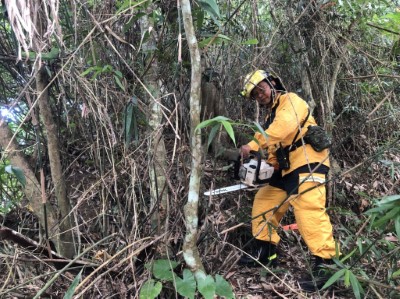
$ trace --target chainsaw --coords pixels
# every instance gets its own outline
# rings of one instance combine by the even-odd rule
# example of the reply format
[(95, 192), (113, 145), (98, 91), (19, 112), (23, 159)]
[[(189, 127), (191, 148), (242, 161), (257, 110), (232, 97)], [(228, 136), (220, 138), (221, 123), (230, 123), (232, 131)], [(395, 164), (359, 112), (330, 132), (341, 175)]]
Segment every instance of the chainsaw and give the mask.
[(274, 167), (265, 162), (262, 158), (260, 152), (250, 151), (250, 159), (246, 160), (238, 169), (238, 173), (234, 175), (240, 179), (240, 184), (235, 185), (207, 191), (203, 194), (207, 196), (216, 195), (231, 192), (239, 190), (254, 190), (259, 188), (267, 184), (272, 176), (274, 172)]

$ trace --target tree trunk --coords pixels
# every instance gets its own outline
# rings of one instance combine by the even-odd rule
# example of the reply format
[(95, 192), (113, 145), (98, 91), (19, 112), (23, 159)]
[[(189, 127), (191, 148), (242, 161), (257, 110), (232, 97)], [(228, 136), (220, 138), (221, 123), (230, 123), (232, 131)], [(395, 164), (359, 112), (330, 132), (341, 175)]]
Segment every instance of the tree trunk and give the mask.
[[(4, 120), (0, 120), (0, 145), (6, 154), (5, 155), (10, 161), (12, 166), (20, 168), (24, 173), (26, 180), (26, 184), (23, 191), (28, 202), (27, 208), (31, 210), (34, 215), (38, 217), (41, 228), (45, 228), (45, 217), (42, 202), (41, 191), (41, 187), (39, 182), (31, 168), (29, 163), (13, 137), (13, 134), (7, 125)], [(51, 227), (57, 227), (57, 218), (54, 210), (50, 204), (46, 203), (47, 218), (48, 226)]]
[(161, 85), (158, 81), (159, 72), (158, 67), (158, 62), (154, 54), (157, 46), (156, 34), (153, 20), (147, 16), (153, 11), (153, 6), (149, 4), (146, 15), (141, 18), (141, 32), (143, 37), (147, 31), (150, 35), (149, 39), (143, 43), (142, 48), (148, 59), (146, 59), (144, 69), (149, 69), (144, 77), (144, 82), (149, 92), (150, 100), (149, 104), (151, 113), (149, 120), (150, 133), (152, 137), (149, 149), (149, 160), (151, 164), (150, 169), (150, 182), (151, 202), (150, 207), (153, 212), (152, 218), (152, 228), (157, 230), (160, 234), (165, 226), (165, 221), (167, 213), (167, 204), (168, 196), (165, 172), (166, 166), (166, 152), (164, 140), (162, 133), (162, 120), (163, 118), (161, 105), (160, 92)]
[(202, 159), (201, 142), (201, 137), (200, 132), (195, 131), (196, 127), (200, 122), (201, 77), (200, 55), (197, 41), (194, 30), (191, 11), (190, 0), (182, 0), (182, 10), (183, 22), (191, 58), (191, 80), (190, 101), (191, 127), (191, 145), (192, 161), (189, 188), (188, 200), (184, 208), (185, 221), (186, 227), (186, 233), (183, 248), (183, 255), (186, 263), (196, 277), (201, 277), (204, 273), (204, 268), (202, 264), (197, 246), (198, 224), (198, 205), (200, 186), (200, 172)]
[(39, 97), (38, 99), (41, 116), (47, 132), (47, 140), (49, 159), (50, 163), (51, 175), (55, 190), (55, 194), (59, 209), (60, 217), (59, 230), (60, 228), (58, 247), (58, 252), (67, 258), (71, 258), (74, 256), (75, 252), (73, 241), (73, 231), (72, 218), (70, 214), (71, 208), (69, 199), (67, 196), (66, 186), (63, 174), (60, 155), (60, 148), (58, 140), (57, 127), (54, 121), (50, 105), (48, 89), (47, 90), (48, 82), (46, 73), (43, 67), (38, 66), (38, 70), (36, 78), (36, 87)]

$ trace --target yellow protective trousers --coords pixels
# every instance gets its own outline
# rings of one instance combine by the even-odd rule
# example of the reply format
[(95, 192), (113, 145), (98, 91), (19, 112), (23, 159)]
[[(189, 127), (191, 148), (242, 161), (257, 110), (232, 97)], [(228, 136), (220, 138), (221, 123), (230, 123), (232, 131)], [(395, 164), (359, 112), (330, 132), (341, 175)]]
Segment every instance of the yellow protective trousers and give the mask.
[(287, 193), (284, 189), (269, 185), (262, 188), (256, 194), (253, 205), (252, 214), (252, 233), (255, 238), (270, 242), (276, 245), (280, 242), (280, 238), (276, 230), (282, 218), (288, 209), (290, 205), (293, 207), (294, 213), (300, 234), (310, 250), (312, 255), (327, 259), (335, 256), (335, 242), (333, 236), (331, 223), (325, 208), (326, 201), (325, 178), (325, 174), (315, 173), (300, 173), (295, 177), (299, 179), (298, 194), (291, 195), (279, 209), (274, 212), (274, 207), (279, 206), (287, 197)]

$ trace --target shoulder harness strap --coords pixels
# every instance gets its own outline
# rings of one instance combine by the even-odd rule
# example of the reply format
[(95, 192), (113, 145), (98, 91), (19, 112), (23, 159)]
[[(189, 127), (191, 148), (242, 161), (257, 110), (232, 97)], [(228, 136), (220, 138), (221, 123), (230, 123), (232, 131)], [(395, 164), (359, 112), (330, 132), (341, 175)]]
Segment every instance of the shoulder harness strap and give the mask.
[(303, 142), (301, 138), (296, 142), (296, 140), (303, 127), (308, 119), (310, 114), (310, 110), (308, 108), (308, 112), (306, 117), (302, 123), (301, 123), (300, 127), (292, 141), (291, 145), (290, 145), (286, 147), (285, 146), (285, 150), (287, 150), (290, 152), (295, 150), (299, 147), (303, 145)]

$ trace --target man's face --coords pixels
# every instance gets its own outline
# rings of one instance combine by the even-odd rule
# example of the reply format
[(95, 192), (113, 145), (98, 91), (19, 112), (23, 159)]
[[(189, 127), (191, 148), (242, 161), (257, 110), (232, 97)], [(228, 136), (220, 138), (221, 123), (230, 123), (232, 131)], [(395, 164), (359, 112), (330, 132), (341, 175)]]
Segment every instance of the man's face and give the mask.
[(272, 95), (271, 89), (268, 83), (264, 81), (262, 81), (252, 90), (251, 94), (251, 98), (256, 100), (260, 105), (271, 106), (269, 105), (272, 105), (271, 93)]

